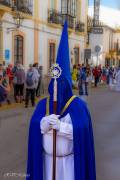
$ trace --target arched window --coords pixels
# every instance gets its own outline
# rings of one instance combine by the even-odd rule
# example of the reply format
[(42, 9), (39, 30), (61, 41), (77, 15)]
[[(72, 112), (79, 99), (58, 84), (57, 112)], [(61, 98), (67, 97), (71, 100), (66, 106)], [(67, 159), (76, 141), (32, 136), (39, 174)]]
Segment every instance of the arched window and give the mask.
[(16, 35), (14, 38), (14, 63), (18, 62), (22, 64), (23, 64), (23, 42), (24, 44), (23, 40), (24, 42), (23, 36), (19, 35)]

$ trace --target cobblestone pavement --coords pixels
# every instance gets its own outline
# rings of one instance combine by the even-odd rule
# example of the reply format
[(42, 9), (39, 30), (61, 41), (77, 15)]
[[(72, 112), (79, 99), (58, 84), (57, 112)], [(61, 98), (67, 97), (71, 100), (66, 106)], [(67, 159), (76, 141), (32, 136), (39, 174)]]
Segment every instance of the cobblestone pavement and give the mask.
[[(97, 180), (120, 180), (120, 121), (120, 93), (114, 92), (109, 91), (106, 87), (99, 87), (99, 89), (92, 89), (89, 96), (88, 101), (93, 121), (94, 134), (95, 138), (96, 157), (97, 173)], [(26, 170), (27, 144), (28, 133), (29, 121), (31, 116), (33, 112), (33, 108), (24, 109), (22, 106), (18, 106), (14, 105), (13, 107), (8, 109), (4, 108), (0, 110), (0, 180), (6, 180), (4, 179), (12, 180), (16, 179), (17, 180), (25, 179), (24, 177)]]

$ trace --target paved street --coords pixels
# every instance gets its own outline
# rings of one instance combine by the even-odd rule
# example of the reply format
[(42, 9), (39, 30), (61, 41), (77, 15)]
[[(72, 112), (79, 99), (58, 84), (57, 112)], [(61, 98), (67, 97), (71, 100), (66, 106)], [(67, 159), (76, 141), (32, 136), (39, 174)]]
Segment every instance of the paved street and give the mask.
[[(97, 180), (120, 180), (120, 122), (120, 93), (107, 91), (109, 90), (104, 87), (99, 87), (99, 89), (92, 89), (89, 98), (89, 104), (93, 121), (95, 141), (96, 151), (97, 175)], [(21, 107), (5, 110), (1, 110), (0, 113), (0, 180), (8, 179), (11, 180), (18, 179), (16, 180), (25, 179), (24, 177), (20, 177), (19, 174), (15, 177), (10, 177), (10, 174), (5, 173), (20, 173), (25, 174), (26, 160), (27, 150), (27, 146), (28, 126), (30, 117), (33, 111), (33, 108), (25, 109)]]

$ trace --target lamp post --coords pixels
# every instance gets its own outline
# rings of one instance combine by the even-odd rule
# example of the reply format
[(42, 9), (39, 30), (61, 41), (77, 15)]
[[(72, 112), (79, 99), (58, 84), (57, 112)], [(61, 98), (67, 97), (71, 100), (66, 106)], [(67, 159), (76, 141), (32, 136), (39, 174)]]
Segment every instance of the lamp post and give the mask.
[(13, 13), (13, 17), (15, 24), (16, 27), (13, 27), (7, 28), (7, 33), (9, 33), (11, 31), (15, 31), (19, 29), (22, 24), (22, 23), (24, 19), (24, 18), (19, 10), (19, 5), (18, 0), (12, 0), (11, 7)]
[(20, 28), (20, 27), (22, 23), (24, 18), (23, 17), (19, 11), (19, 4), (18, 0), (13, 0), (12, 3), (12, 11), (16, 13), (14, 14), (13, 18), (17, 29)]
[(24, 19), (22, 15), (21, 16), (20, 12), (16, 12), (14, 16), (13, 17), (15, 24), (17, 29), (19, 29)]

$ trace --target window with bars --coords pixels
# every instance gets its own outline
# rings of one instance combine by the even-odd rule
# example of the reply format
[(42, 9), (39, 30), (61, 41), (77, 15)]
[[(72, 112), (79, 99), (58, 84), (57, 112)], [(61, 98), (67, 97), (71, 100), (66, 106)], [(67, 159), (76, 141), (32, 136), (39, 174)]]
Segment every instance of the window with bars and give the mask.
[(53, 66), (51, 65), (55, 63), (55, 43), (51, 42), (49, 45), (49, 67)]
[(76, 10), (77, 4), (77, 0), (61, 0), (61, 13), (65, 15), (69, 15), (75, 17), (76, 17), (77, 8)]
[(14, 63), (18, 62), (22, 64), (23, 64), (23, 47), (24, 41), (23, 36), (19, 35), (16, 35), (14, 38)]

